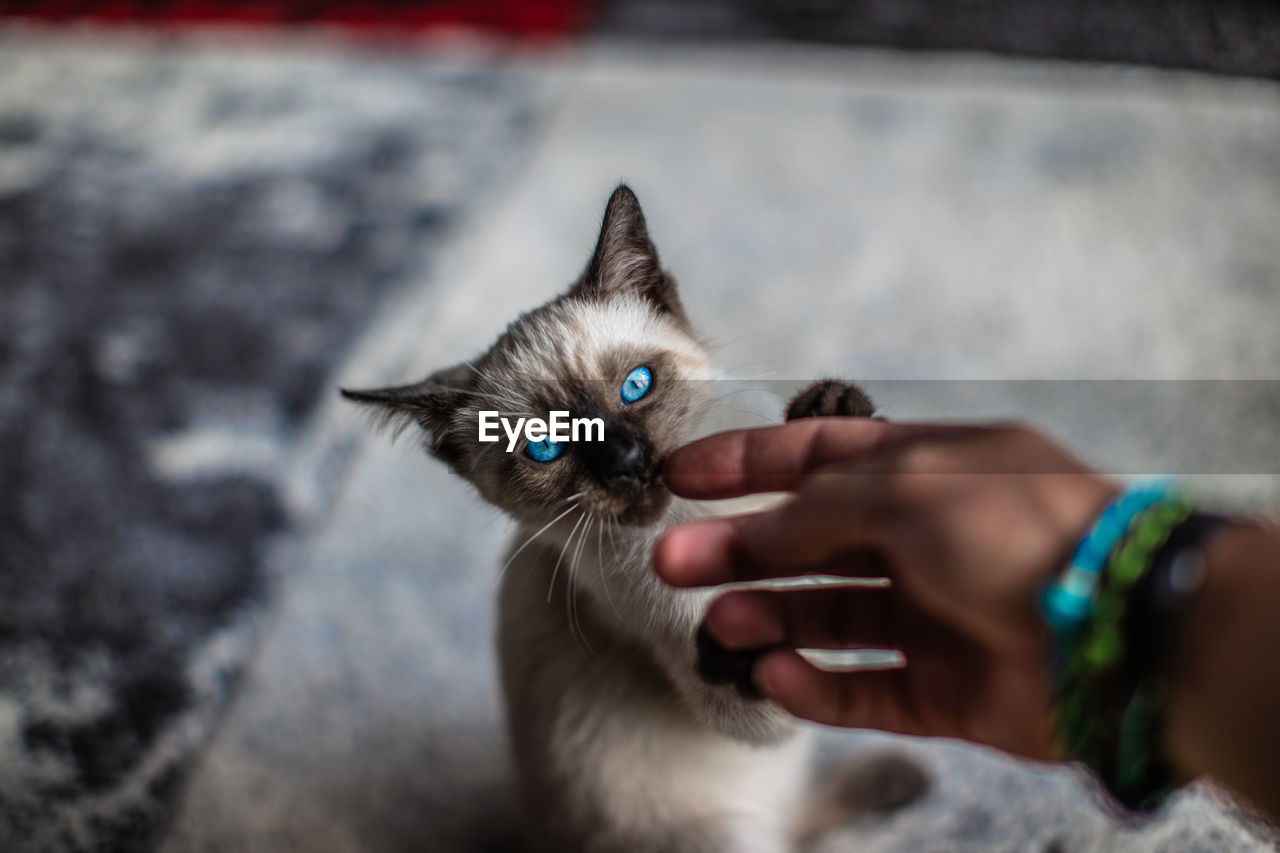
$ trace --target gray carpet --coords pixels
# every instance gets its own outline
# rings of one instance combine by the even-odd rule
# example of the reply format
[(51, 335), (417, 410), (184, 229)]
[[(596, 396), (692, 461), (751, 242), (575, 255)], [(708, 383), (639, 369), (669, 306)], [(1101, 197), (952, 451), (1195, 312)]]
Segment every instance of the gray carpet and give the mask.
[[(254, 616), (272, 605), (274, 553), (306, 526), (329, 492), (306, 491), (325, 471), (293, 476), (299, 446), (335, 367), (387, 297), (430, 270), (435, 250), (465, 210), (490, 190), (523, 145), (538, 108), (521, 76), (489, 65), (268, 56), (144, 41), (111, 50), (84, 40), (31, 39), (13, 31), (0, 34), (0, 359), (0, 690), (0, 850), (148, 850), (159, 837), (194, 752), (204, 742), (254, 645)], [(339, 436), (329, 435), (329, 455), (309, 455), (307, 464), (335, 465), (345, 452)]]

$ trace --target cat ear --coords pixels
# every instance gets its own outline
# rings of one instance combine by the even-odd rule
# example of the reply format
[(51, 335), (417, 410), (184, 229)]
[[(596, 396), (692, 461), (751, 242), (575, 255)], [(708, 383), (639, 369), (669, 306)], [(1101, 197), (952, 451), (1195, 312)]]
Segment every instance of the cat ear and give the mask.
[(428, 445), (433, 455), (449, 463), (457, 462), (461, 448), (453, 434), (455, 414), (462, 405), (464, 394), (475, 385), (476, 370), (466, 362), (435, 372), (419, 383), (371, 390), (340, 389), (342, 395), (347, 399), (370, 406), (378, 427), (389, 427), (396, 436), (415, 423), (429, 435)]
[(684, 316), (677, 296), (675, 283), (661, 268), (656, 249), (650, 239), (641, 207), (634, 193), (624, 184), (617, 187), (609, 199), (597, 243), (592, 258), (573, 291), (574, 296), (606, 296), (632, 293), (640, 296), (662, 311)]

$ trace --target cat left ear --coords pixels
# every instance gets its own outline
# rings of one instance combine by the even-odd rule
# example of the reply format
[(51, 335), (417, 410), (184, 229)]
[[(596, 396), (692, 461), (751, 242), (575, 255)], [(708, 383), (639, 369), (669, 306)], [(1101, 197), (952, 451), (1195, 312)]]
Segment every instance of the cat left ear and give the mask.
[(390, 427), (396, 435), (417, 423), (429, 436), (428, 444), (432, 453), (446, 462), (456, 461), (460, 447), (452, 433), (454, 428), (453, 416), (461, 406), (463, 396), (473, 385), (476, 373), (470, 364), (464, 363), (438, 371), (418, 383), (371, 390), (340, 389), (341, 394), (347, 399), (370, 406), (380, 427)]
[(673, 313), (683, 318), (683, 311), (677, 296), (675, 283), (661, 268), (656, 249), (649, 237), (644, 216), (637, 198), (627, 185), (619, 185), (609, 199), (597, 243), (592, 258), (573, 291), (574, 295), (605, 296), (632, 293), (641, 297), (662, 311)]

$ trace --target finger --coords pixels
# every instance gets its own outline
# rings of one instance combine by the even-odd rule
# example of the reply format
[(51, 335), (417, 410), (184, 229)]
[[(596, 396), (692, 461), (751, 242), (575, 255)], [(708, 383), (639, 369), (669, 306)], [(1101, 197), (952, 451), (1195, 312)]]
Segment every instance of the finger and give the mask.
[(718, 642), (727, 649), (757, 649), (777, 645), (815, 649), (896, 648), (889, 598), (874, 591), (850, 589), (817, 589), (813, 590), (741, 590), (724, 593), (710, 604), (706, 617), (707, 625)]
[(775, 579), (814, 574), (827, 574), (853, 578), (877, 578), (886, 576), (887, 566), (874, 552), (847, 549), (824, 560), (800, 563), (786, 555), (780, 560), (761, 560), (745, 552), (742, 546), (742, 528), (762, 514), (711, 519), (678, 526), (666, 532), (654, 546), (653, 567), (659, 577), (672, 586), (685, 587), (713, 586), (733, 582)]
[(654, 570), (662, 580), (675, 587), (713, 586), (736, 580), (735, 575), (747, 567), (738, 565), (737, 546), (738, 532), (736, 524), (729, 518), (717, 518), (675, 527), (665, 533), (655, 545), (652, 558)]
[(861, 470), (834, 470), (811, 475), (794, 498), (770, 510), (736, 518), (737, 541), (733, 544), (741, 559), (757, 563), (803, 564), (828, 560), (838, 554), (855, 549), (874, 549), (885, 545), (883, 524), (898, 507), (892, 487), (893, 473), (887, 473), (878, 464), (861, 466)]
[(720, 433), (679, 448), (669, 456), (664, 466), (664, 482), (675, 494), (695, 499), (723, 499), (752, 493), (790, 490), (807, 473), (837, 461), (855, 461), (866, 457), (889, 445), (952, 428), (930, 424), (908, 424), (856, 418), (810, 418), (781, 425)]
[(908, 717), (901, 712), (905, 693), (903, 669), (835, 673), (820, 671), (791, 649), (780, 649), (765, 656), (756, 665), (753, 678), (763, 693), (793, 715), (826, 725), (874, 729), (901, 734), (923, 734), (910, 725)]

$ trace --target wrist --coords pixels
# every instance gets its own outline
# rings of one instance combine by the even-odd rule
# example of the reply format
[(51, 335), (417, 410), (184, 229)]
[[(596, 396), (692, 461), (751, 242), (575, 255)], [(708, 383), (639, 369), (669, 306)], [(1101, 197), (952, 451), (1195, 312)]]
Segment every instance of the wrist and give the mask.
[(1148, 810), (1158, 806), (1167, 793), (1190, 774), (1171, 760), (1165, 741), (1172, 669), (1178, 660), (1176, 645), (1184, 638), (1187, 612), (1198, 599), (1204, 576), (1204, 550), (1227, 529), (1228, 519), (1201, 512), (1168, 481), (1129, 486), (1099, 518), (1076, 551), (1069, 568), (1045, 591), (1045, 615), (1055, 637), (1054, 674), (1055, 720), (1063, 756), (1078, 760), (1094, 771), (1117, 802), (1131, 809)]
[(1280, 602), (1280, 532), (1258, 525), (1240, 525), (1224, 531), (1205, 549), (1204, 576), (1198, 593), (1185, 614), (1174, 648), (1163, 746), (1171, 762), (1187, 777), (1208, 775), (1237, 790), (1273, 815), (1280, 814), (1280, 783), (1275, 768), (1280, 766), (1280, 747), (1272, 733), (1280, 708), (1280, 682), (1271, 671), (1273, 650), (1280, 647), (1280, 621), (1276, 615), (1276, 602)]
[(1093, 474), (1072, 474), (1041, 478), (1042, 486), (1035, 493), (1040, 512), (1034, 536), (1035, 544), (1027, 546), (1021, 559), (1015, 561), (1021, 568), (1012, 573), (1015, 585), (1006, 600), (1010, 606), (999, 612), (1000, 646), (1006, 648), (1043, 649), (1051, 642), (1053, 631), (1045, 617), (1044, 602), (1045, 593), (1071, 562), (1074, 553), (1105, 509), (1115, 500), (1122, 489), (1114, 482)]

